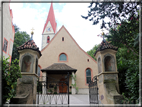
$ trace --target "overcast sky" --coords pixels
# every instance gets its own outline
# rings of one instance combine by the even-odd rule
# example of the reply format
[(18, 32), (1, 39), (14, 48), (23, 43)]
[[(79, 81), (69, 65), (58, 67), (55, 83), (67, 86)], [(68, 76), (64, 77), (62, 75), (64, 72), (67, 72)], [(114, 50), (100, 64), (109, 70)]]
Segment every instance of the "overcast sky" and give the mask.
[[(87, 3), (53, 3), (53, 5), (55, 17), (57, 24), (57, 31), (64, 25), (65, 27), (69, 32), (82, 49), (87, 52), (88, 51), (92, 49), (95, 45), (100, 43), (103, 40), (101, 39), (103, 38), (96, 36), (102, 32), (100, 28), (100, 24), (96, 25), (92, 25), (92, 22), (89, 21), (82, 18), (81, 15), (82, 15), (86, 16), (88, 13), (88, 6), (91, 4)], [(51, 4), (49, 3), (11, 3), (10, 6), (13, 12), (13, 24), (16, 24), (20, 29), (20, 31), (26, 31), (30, 36), (31, 30), (33, 27), (35, 29), (33, 38), (36, 44), (39, 48), (41, 50), (42, 33), (44, 25), (46, 21), (47, 17), (50, 7)]]

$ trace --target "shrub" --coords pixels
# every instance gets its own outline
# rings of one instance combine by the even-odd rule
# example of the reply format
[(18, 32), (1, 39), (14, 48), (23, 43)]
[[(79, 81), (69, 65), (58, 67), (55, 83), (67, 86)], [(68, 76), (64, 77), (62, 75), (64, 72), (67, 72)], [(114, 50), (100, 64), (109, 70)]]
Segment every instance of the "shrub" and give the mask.
[(9, 58), (4, 59), (6, 58), (4, 57), (3, 56), (2, 65), (2, 91), (3, 95), (2, 98), (2, 102), (3, 104), (9, 99), (13, 98), (16, 94), (17, 79), (21, 77), (21, 73), (19, 65), (18, 66), (19, 60), (16, 59), (10, 64), (8, 61)]
[(42, 82), (38, 81), (37, 82), (37, 92), (42, 93)]
[(57, 92), (54, 92), (54, 94), (57, 94)]

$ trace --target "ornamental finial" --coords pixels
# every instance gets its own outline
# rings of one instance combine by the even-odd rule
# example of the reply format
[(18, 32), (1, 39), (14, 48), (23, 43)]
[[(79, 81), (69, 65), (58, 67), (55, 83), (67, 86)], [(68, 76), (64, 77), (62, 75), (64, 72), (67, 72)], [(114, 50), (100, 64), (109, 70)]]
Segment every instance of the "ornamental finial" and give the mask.
[(33, 38), (34, 31), (33, 33), (33, 29), (34, 30), (32, 27), (31, 31), (32, 29), (31, 34), (31, 39), (30, 40), (34, 39)]
[(104, 31), (102, 28), (102, 32), (103, 40), (104, 42), (104, 34), (105, 36)]

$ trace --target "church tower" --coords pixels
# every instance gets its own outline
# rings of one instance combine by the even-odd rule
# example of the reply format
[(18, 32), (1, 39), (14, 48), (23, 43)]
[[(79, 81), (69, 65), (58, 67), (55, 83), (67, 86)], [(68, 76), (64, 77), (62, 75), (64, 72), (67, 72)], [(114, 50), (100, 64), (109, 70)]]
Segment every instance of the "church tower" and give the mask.
[(43, 29), (42, 36), (42, 43), (41, 50), (47, 45), (48, 45), (50, 41), (51, 41), (55, 34), (57, 29), (55, 28), (57, 28), (57, 24), (55, 20), (55, 17), (53, 8), (53, 4), (51, 2), (51, 4), (47, 18), (46, 22)]

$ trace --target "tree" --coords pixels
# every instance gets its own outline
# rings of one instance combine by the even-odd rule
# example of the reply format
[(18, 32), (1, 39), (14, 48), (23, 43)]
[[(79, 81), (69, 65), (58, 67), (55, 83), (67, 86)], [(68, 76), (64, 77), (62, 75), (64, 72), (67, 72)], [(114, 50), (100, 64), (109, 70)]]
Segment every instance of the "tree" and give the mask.
[[(139, 2), (133, 1), (135, 2), (131, 2), (125, 3), (124, 1), (122, 2), (113, 2), (115, 3), (107, 2), (103, 2), (101, 3), (92, 1), (88, 7), (90, 10), (88, 11), (88, 15), (86, 16), (82, 16), (82, 18), (87, 19), (89, 19), (89, 21), (92, 21), (94, 26), (95, 25), (99, 23), (99, 21), (103, 20), (102, 21), (101, 28), (111, 28), (115, 26), (113, 25), (117, 25), (115, 24), (121, 23), (122, 20), (129, 20), (135, 16), (138, 20), (139, 17), (138, 13), (140, 1)], [(107, 18), (111, 19), (108, 22), (103, 19)], [(128, 17), (129, 15), (129, 19)]]
[(138, 27), (139, 29), (139, 22), (136, 18), (132, 18), (134, 19), (131, 19), (131, 21), (122, 21), (121, 24), (118, 25), (116, 29), (111, 29), (109, 30), (109, 34), (104, 36), (107, 37), (110, 42), (111, 40), (111, 43), (117, 46), (123, 48), (121, 47), (125, 47), (129, 50), (131, 50), (131, 52), (137, 56), (140, 56), (138, 55), (139, 51), (139, 46), (138, 46), (139, 44), (138, 39), (139, 35), (138, 31), (139, 33), (138, 29), (139, 31)]
[(119, 75), (118, 73), (119, 78), (119, 82), (120, 90), (121, 94), (125, 94), (124, 95), (127, 99), (124, 100), (131, 102), (129, 101), (134, 101), (135, 104), (137, 99), (138, 101), (139, 95), (139, 60), (136, 55), (135, 56), (132, 52), (128, 51), (128, 49), (124, 47), (123, 48), (119, 48), (117, 54), (116, 53), (117, 64)]
[[(124, 100), (129, 101), (134, 101), (135, 104), (137, 99), (139, 99), (139, 60), (138, 54), (139, 52), (139, 44), (138, 40), (139, 36), (138, 30), (139, 24), (139, 13), (138, 15), (139, 10), (139, 6), (140, 2), (131, 2), (127, 3), (121, 2), (117, 3), (108, 3), (110, 2), (104, 3), (106, 2), (100, 3), (94, 3), (93, 1), (90, 6), (89, 5), (90, 11), (88, 11), (88, 16), (81, 16), (86, 19), (90, 18), (89, 21), (93, 21), (93, 25), (94, 25), (98, 24), (100, 20), (102, 20), (102, 24), (101, 29), (105, 27), (108, 31), (109, 29), (109, 34), (105, 35), (107, 34), (103, 35), (110, 41), (112, 45), (119, 47), (119, 48), (116, 55), (117, 65), (118, 70), (119, 74), (119, 79), (120, 93), (124, 95), (126, 99)], [(110, 20), (107, 22), (104, 20), (107, 16)], [(96, 5), (93, 8), (93, 3)]]
[(139, 44), (137, 40), (138, 40), (138, 35), (139, 35), (138, 31), (139, 21), (134, 17), (129, 21), (122, 21), (121, 24), (116, 27), (116, 29), (110, 29), (109, 34), (107, 35), (105, 35), (110, 42), (111, 40), (111, 44), (115, 45), (115, 46), (119, 47), (117, 54), (116, 53), (117, 64), (119, 75), (119, 83), (121, 94), (123, 94), (124, 95), (126, 99), (124, 100), (131, 102), (129, 101), (134, 101), (135, 104), (138, 99), (139, 99), (139, 79), (139, 57), (138, 52), (139, 54), (139, 49), (138, 44)]
[(16, 59), (19, 59), (19, 54), (17, 50), (17, 47), (21, 46), (23, 44), (29, 40), (30, 38), (29, 34), (28, 34), (25, 32), (19, 31), (19, 28), (15, 25), (14, 25), (16, 33), (15, 34), (13, 47), (12, 56), (12, 61)]
[(3, 93), (2, 99), (3, 105), (6, 101), (6, 100), (11, 98), (15, 96), (16, 92), (17, 79), (21, 77), (21, 73), (19, 65), (16, 64), (20, 61), (16, 59), (12, 61), (11, 65), (8, 60), (10, 58), (6, 58), (6, 60), (4, 56), (3, 58), (2, 65), (2, 95)]
[(97, 61), (97, 60), (94, 55), (94, 54), (98, 48), (99, 46), (100, 45), (96, 45), (89, 51), (87, 51), (87, 52), (91, 57)]
[(15, 33), (19, 31), (20, 27), (19, 29), (18, 26), (14, 24), (15, 32)]

